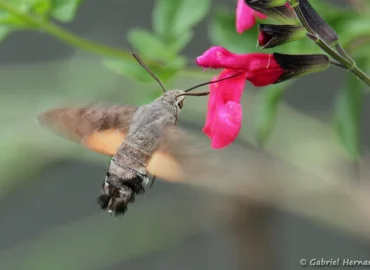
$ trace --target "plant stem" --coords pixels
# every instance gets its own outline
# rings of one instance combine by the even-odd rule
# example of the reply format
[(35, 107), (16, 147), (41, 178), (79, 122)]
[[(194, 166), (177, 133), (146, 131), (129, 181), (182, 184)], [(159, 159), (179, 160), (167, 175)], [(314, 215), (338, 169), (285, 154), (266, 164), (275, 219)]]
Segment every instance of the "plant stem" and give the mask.
[(348, 70), (355, 74), (356, 76), (369, 86), (370, 86), (370, 77), (366, 74), (357, 66), (355, 61), (347, 55), (339, 44), (337, 46), (341, 50), (342, 54), (341, 54), (336, 51), (322, 40), (311, 28), (305, 18), (299, 6), (299, 0), (291, 0), (291, 5), (294, 9), (302, 25), (307, 31), (307, 36), (312, 40), (322, 49), (341, 64)]
[(30, 15), (19, 11), (11, 5), (3, 1), (0, 1), (0, 9), (4, 10), (13, 15), (30, 24), (35, 26), (49, 34), (70, 45), (75, 46), (87, 51), (106, 56), (111, 57), (127, 59), (131, 57), (131, 55), (129, 52), (118, 49), (113, 48), (82, 38), (68, 31), (63, 28), (56, 25)]
[(335, 60), (330, 59), (330, 63), (333, 65), (343, 69), (347, 70), (347, 69), (344, 65), (340, 63)]

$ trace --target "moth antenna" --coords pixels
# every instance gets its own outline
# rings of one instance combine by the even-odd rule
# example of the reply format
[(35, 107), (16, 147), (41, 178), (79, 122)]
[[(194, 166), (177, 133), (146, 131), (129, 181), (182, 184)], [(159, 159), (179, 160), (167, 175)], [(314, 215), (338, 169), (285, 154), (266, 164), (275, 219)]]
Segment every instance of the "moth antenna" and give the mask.
[(161, 87), (164, 93), (166, 90), (163, 84), (160, 80), (150, 69), (143, 61), (135, 52), (132, 52), (133, 57), (134, 57), (139, 64), (152, 76)]
[(242, 72), (235, 74), (231, 76), (221, 79), (213, 81), (210, 81), (196, 85), (186, 90), (184, 90), (184, 92), (188, 92), (193, 90), (202, 86), (208, 85), (208, 84), (220, 82), (234, 77), (238, 76), (242, 74)]

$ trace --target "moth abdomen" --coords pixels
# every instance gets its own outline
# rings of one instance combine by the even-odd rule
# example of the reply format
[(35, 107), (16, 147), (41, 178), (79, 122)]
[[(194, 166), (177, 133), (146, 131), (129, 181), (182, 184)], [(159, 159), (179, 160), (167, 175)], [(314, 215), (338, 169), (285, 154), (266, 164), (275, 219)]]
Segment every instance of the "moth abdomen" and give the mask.
[(115, 216), (123, 215), (127, 210), (127, 203), (123, 201), (119, 201), (115, 199), (109, 195), (107, 194), (105, 194), (98, 197), (97, 201), (99, 204), (102, 210), (107, 210), (110, 212), (114, 213)]
[(108, 172), (106, 179), (103, 183), (102, 190), (101, 189), (102, 194), (97, 200), (102, 210), (107, 210), (117, 216), (122, 215), (126, 212), (128, 203), (134, 203), (136, 194), (142, 194), (146, 191), (143, 185), (142, 186), (143, 179), (139, 176), (129, 179), (122, 179), (115, 175)]

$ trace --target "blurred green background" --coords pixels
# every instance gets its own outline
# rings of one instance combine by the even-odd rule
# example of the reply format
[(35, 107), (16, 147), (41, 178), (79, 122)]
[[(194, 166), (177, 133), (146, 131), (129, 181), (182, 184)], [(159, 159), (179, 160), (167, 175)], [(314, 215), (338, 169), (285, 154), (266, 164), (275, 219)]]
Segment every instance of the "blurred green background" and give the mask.
[[(331, 122), (334, 102), (340, 89), (346, 82), (347, 72), (334, 68), (293, 81), (289, 86), (278, 109), (277, 120), (270, 139), (263, 149), (258, 147), (255, 137), (255, 122), (261, 112), (259, 98), (271, 88), (257, 89), (248, 84), (243, 99), (244, 118), (242, 131), (236, 143), (220, 155), (245, 174), (247, 189), (239, 189), (233, 177), (234, 170), (227, 166), (223, 168), (227, 177), (202, 185), (202, 179), (194, 179), (195, 185), (170, 183), (159, 181), (133, 204), (123, 218), (115, 218), (101, 211), (95, 201), (108, 166), (109, 159), (53, 135), (32, 120), (37, 114), (53, 107), (90, 102), (106, 102), (138, 105), (151, 101), (159, 92), (158, 85), (136, 83), (102, 65), (102, 57), (67, 45), (45, 33), (32, 31), (16, 31), (0, 43), (0, 120), (2, 124), (0, 146), (0, 270), (22, 269), (78, 270), (89, 269), (270, 269), (295, 270), (300, 268), (299, 259), (334, 258), (369, 259), (369, 177), (367, 148), (369, 144), (370, 125), (367, 120), (370, 110), (368, 99), (363, 97), (361, 136), (361, 158), (350, 159), (336, 139)], [(153, 1), (85, 0), (78, 10), (75, 19), (63, 25), (69, 30), (88, 39), (118, 48), (130, 48), (126, 34), (132, 27), (152, 28)], [(201, 131), (206, 111), (206, 98), (188, 98), (180, 117), (179, 124), (207, 147), (210, 143)], [(194, 38), (184, 49), (183, 54), (192, 60), (214, 43), (207, 38), (210, 17), (194, 28)], [(178, 76), (166, 82), (167, 88), (187, 88), (201, 82), (208, 81), (214, 73), (203, 73), (193, 69), (191, 73), (179, 72)], [(233, 12), (237, 1), (212, 1), (212, 6), (221, 5)], [(369, 48), (361, 46), (361, 55), (370, 54)], [(255, 40), (249, 37), (248, 48), (255, 45)], [(345, 6), (355, 18), (357, 11)], [(222, 190), (223, 185), (233, 186), (227, 192)], [(347, 4), (352, 1), (334, 1), (338, 4)]]

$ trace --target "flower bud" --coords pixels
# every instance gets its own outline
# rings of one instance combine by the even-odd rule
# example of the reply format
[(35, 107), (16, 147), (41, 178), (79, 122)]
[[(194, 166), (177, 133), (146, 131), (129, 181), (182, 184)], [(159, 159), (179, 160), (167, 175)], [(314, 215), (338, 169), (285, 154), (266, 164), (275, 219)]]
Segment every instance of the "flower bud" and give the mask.
[(330, 65), (330, 61), (328, 56), (321, 54), (299, 55), (292, 55), (276, 53), (273, 53), (275, 60), (284, 71), (284, 72), (274, 84), (293, 78), (311, 73), (318, 72), (327, 69)]
[[(286, 1), (270, 0), (244, 0), (247, 5), (256, 11), (257, 11), (266, 15), (282, 23), (287, 24), (297, 24), (298, 22), (297, 17), (294, 11)], [(274, 5), (278, 3), (284, 3), (281, 5)]]
[(299, 7), (305, 19), (312, 30), (323, 40), (329, 45), (334, 45), (338, 39), (338, 36), (334, 29), (317, 13), (311, 5), (308, 0), (299, 0)]
[(302, 26), (288, 25), (280, 25), (264, 24), (260, 24), (259, 27), (258, 45), (264, 49), (267, 48), (272, 48), (287, 43), (302, 39), (302, 38), (306, 37), (306, 30)]
[(248, 5), (252, 7), (269, 8), (281, 6), (285, 5), (287, 2), (287, 0), (245, 0), (245, 1)]

